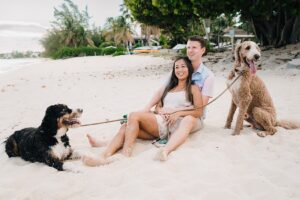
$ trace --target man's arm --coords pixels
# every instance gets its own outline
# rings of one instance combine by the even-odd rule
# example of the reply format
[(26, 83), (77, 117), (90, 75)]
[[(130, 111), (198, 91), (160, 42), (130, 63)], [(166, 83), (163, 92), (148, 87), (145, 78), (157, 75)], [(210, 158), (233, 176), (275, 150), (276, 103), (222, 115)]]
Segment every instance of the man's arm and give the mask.
[(202, 96), (202, 101), (204, 106), (208, 104), (209, 100), (211, 97), (203, 95)]
[(206, 105), (213, 96), (214, 90), (214, 75), (212, 75), (205, 80), (204, 85), (202, 89), (202, 97), (203, 105)]

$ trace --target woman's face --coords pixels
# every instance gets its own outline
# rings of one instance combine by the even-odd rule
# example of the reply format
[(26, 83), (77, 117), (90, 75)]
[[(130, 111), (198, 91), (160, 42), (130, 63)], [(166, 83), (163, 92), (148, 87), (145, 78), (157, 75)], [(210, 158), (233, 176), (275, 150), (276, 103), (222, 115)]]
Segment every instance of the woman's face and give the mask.
[(174, 68), (176, 77), (179, 79), (177, 80), (186, 80), (188, 77), (188, 68), (184, 60), (182, 59), (181, 59), (177, 61), (176, 60)]

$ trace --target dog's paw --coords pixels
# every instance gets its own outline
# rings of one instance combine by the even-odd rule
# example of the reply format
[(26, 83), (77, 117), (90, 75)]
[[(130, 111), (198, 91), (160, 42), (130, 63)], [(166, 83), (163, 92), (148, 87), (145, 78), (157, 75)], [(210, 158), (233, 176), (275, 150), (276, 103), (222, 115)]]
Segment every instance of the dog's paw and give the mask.
[(227, 124), (223, 127), (226, 129), (231, 129), (231, 124)]
[(82, 158), (82, 153), (80, 151), (76, 151), (76, 150), (72, 152), (72, 154), (71, 159), (74, 160), (78, 160)]
[(233, 131), (231, 135), (235, 136), (236, 135), (240, 135), (240, 131)]
[(76, 173), (81, 173), (82, 171), (80, 167), (72, 162), (65, 162), (63, 165), (64, 172), (65, 171)]
[(267, 135), (268, 134), (264, 131), (258, 131), (257, 134), (259, 137), (266, 137)]

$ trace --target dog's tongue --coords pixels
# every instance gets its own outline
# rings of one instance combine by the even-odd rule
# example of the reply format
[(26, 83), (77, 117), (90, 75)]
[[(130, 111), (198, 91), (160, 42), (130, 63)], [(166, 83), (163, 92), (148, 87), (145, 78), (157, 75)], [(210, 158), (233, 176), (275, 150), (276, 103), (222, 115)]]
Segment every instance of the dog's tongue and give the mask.
[(256, 67), (253, 61), (249, 61), (250, 71), (253, 75), (254, 74), (256, 73)]

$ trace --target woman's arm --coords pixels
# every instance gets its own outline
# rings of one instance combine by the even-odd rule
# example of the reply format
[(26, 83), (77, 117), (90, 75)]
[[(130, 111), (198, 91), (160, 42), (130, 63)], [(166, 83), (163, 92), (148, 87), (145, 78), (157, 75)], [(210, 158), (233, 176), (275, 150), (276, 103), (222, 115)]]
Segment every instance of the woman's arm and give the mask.
[(198, 118), (202, 116), (203, 112), (203, 105), (202, 96), (199, 88), (197, 87), (199, 86), (192, 85), (192, 92), (194, 104), (194, 108), (200, 108), (198, 109), (192, 110), (188, 110), (184, 111), (184, 110), (176, 112), (172, 114), (168, 117), (168, 124), (173, 124), (179, 117), (183, 117), (189, 115), (194, 116), (192, 117)]

